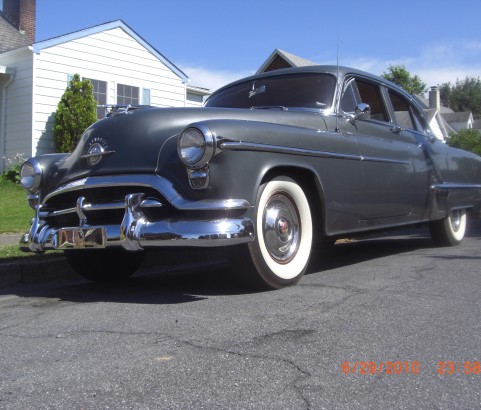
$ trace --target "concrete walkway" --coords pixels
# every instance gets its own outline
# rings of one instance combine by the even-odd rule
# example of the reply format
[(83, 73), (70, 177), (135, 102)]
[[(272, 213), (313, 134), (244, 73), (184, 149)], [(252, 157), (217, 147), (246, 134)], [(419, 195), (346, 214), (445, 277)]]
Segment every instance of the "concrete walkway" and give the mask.
[(9, 234), (0, 234), (0, 246), (9, 245), (18, 245), (22, 234), (18, 233), (13, 234), (7, 233)]

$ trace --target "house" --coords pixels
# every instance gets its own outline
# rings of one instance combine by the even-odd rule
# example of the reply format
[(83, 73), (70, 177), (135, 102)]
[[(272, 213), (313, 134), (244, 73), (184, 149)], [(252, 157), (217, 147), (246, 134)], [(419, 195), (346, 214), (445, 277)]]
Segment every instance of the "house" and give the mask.
[(267, 59), (260, 67), (255, 74), (260, 74), (266, 72), (284, 68), (299, 67), (315, 65), (319, 65), (316, 63), (311, 61), (297, 56), (286, 52), (279, 49), (275, 49)]
[[(188, 85), (189, 77), (121, 20), (114, 21), (39, 42), (35, 42), (35, 0), (3, 0), (3, 9), (0, 15), (0, 158), (13, 156), (19, 153), (30, 156), (53, 152), (52, 125), (57, 105), (73, 75), (77, 73), (83, 78), (90, 79), (94, 87), (94, 95), (99, 104), (142, 104), (163, 107), (192, 107), (201, 106), (205, 96), (210, 94), (209, 90)], [(4, 166), (4, 161), (0, 161), (0, 172)], [(102, 117), (103, 112), (97, 114)]]

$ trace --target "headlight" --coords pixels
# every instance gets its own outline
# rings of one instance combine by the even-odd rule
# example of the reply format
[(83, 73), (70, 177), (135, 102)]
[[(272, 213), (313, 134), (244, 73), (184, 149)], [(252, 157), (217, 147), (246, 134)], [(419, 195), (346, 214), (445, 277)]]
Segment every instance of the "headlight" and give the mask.
[(42, 178), (42, 169), (38, 161), (33, 158), (28, 159), (30, 160), (25, 161), (22, 165), (20, 172), (20, 182), (24, 189), (25, 189), (31, 193), (37, 192), (40, 186)]
[(186, 166), (195, 169), (199, 169), (205, 166), (211, 159), (214, 154), (215, 150), (214, 138), (212, 133), (209, 128), (201, 124), (197, 124), (184, 130), (180, 135), (178, 141), (178, 152), (179, 156)]

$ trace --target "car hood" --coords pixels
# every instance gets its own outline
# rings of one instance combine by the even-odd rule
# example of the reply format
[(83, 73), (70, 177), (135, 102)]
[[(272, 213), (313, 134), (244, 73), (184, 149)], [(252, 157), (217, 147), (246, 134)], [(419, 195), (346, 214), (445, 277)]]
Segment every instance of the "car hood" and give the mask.
[[(267, 110), (232, 109), (220, 108), (150, 108), (137, 110), (103, 119), (90, 126), (85, 132), (73, 153), (57, 163), (50, 171), (48, 181), (48, 191), (58, 186), (80, 178), (89, 176), (112, 175), (124, 173), (155, 173), (163, 174), (162, 170), (168, 168), (170, 173), (174, 173), (174, 169), (182, 166), (177, 154), (177, 135), (189, 124), (215, 119), (264, 122), (296, 126), (306, 126), (306, 118), (311, 119), (313, 128), (324, 128), (325, 122), (320, 119), (320, 112), (314, 112)], [(98, 164), (92, 165), (85, 157), (94, 143), (110, 154), (103, 156)]]

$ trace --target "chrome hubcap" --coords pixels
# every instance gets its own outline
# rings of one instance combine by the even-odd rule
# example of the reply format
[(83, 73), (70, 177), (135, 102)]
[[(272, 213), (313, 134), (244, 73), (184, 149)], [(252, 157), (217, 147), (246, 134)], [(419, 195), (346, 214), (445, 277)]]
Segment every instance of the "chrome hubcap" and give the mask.
[(453, 211), (450, 216), (451, 224), (452, 228), (454, 232), (458, 232), (460, 228), (461, 224), (461, 211)]
[(263, 214), (263, 235), (266, 247), (271, 257), (279, 263), (287, 263), (296, 255), (300, 242), (300, 223), (297, 209), (291, 198), (285, 194), (276, 193), (272, 196), (266, 204)]

